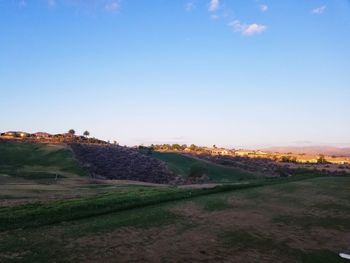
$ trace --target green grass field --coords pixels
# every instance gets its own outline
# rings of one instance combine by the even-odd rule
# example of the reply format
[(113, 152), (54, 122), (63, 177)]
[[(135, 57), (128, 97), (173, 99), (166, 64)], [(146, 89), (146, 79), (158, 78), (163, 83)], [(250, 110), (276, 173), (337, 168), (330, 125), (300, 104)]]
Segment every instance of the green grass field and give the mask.
[[(196, 189), (172, 187), (151, 187), (139, 186), (109, 187), (103, 185), (94, 187), (95, 193), (92, 197), (84, 196), (70, 200), (58, 200), (47, 203), (38, 202), (24, 205), (9, 207), (0, 207), (0, 231), (8, 229), (32, 227), (57, 223), (110, 213), (140, 207), (172, 201), (192, 198), (198, 196), (235, 191), (272, 185), (285, 184), (291, 182), (305, 180), (306, 177), (298, 176), (291, 178), (284, 178), (272, 181), (260, 181), (243, 184), (229, 184), (218, 186), (211, 188)], [(212, 199), (207, 206), (208, 210), (216, 210), (226, 206), (222, 200)], [(97, 192), (102, 189), (104, 192)]]
[(93, 194), (97, 191), (89, 191), (84, 185), (89, 178), (88, 174), (83, 170), (75, 159), (71, 151), (65, 145), (58, 145), (38, 144), (19, 142), (0, 142), (0, 206), (6, 206), (14, 204), (28, 203), (34, 201), (41, 201), (46, 202), (53, 199), (71, 198)]
[[(88, 261), (99, 262), (103, 261), (110, 262), (182, 262), (186, 261), (205, 262), (219, 262), (223, 261), (238, 262), (336, 262), (345, 262), (336, 254), (349, 251), (350, 215), (350, 206), (347, 201), (350, 197), (350, 178), (321, 177), (298, 181), (285, 180), (277, 184), (237, 189), (223, 189), (219, 191), (197, 194), (192, 189), (192, 196), (186, 191), (173, 188), (156, 189), (152, 188), (139, 188), (123, 193), (111, 193), (88, 199), (62, 202), (54, 202), (46, 206), (27, 206), (0, 210), (1, 226), (5, 226), (0, 233), (0, 262), (82, 262)], [(26, 225), (25, 221), (34, 222), (54, 217), (62, 219), (57, 221), (47, 220), (43, 223), (28, 225), (24, 228), (17, 227)], [(7, 213), (20, 220), (15, 224), (3, 221), (3, 216)], [(80, 217), (72, 218), (67, 217), (67, 211)], [(84, 210), (94, 211), (99, 213), (88, 215)], [(33, 218), (27, 217), (31, 210)], [(180, 196), (186, 192), (185, 200)], [(59, 218), (64, 214), (66, 218)]]
[[(120, 184), (92, 184), (74, 159), (70, 150), (62, 146), (20, 143), (0, 143), (0, 262), (173, 262), (326, 262), (345, 262), (337, 256), (339, 252), (350, 252), (349, 236), (350, 230), (350, 177), (321, 177), (315, 173), (298, 175), (287, 178), (264, 179), (236, 170), (204, 162), (177, 154), (154, 153), (154, 157), (164, 160), (173, 171), (187, 177), (192, 166), (200, 163), (213, 181), (226, 183), (213, 188), (205, 189)], [(54, 178), (57, 174), (61, 175), (58, 180)]]
[(82, 176), (86, 175), (85, 171), (81, 168), (77, 162), (73, 157), (72, 152), (60, 145), (54, 145), (11, 142), (0, 142), (0, 175), (4, 176), (17, 177), (27, 179), (48, 179), (57, 174), (63, 177), (68, 174), (73, 176), (76, 175)]
[(191, 167), (196, 166), (203, 167), (207, 176), (214, 182), (221, 183), (243, 181), (257, 178), (253, 173), (246, 172), (238, 169), (217, 165), (189, 157), (176, 153), (168, 153), (154, 152), (151, 157), (157, 158), (165, 162), (168, 166), (170, 170), (179, 175), (186, 176), (190, 175)]

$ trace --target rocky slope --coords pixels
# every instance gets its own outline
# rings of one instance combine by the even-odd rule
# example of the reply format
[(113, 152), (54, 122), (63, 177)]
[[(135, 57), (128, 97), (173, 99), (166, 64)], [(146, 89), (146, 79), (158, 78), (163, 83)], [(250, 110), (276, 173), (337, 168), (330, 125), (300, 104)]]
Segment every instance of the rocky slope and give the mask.
[(79, 161), (90, 173), (94, 178), (98, 178), (141, 181), (145, 182), (166, 184), (171, 183), (178, 183), (179, 178), (167, 169), (166, 165), (163, 162), (140, 153), (136, 150), (130, 148), (112, 145), (102, 145), (80, 144), (70, 144), (71, 147), (76, 157)]

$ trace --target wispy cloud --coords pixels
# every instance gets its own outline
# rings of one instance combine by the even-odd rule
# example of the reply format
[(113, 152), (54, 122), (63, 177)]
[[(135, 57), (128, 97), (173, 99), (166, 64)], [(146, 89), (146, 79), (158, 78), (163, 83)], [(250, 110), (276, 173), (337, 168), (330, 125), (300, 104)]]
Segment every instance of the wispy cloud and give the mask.
[(190, 12), (196, 8), (196, 6), (194, 2), (193, 1), (189, 1), (191, 2), (187, 2), (185, 5), (185, 8), (186, 12)]
[(263, 12), (267, 12), (269, 8), (266, 4), (261, 4), (260, 7), (260, 11)]
[(106, 3), (104, 7), (105, 10), (109, 12), (115, 12), (119, 10), (120, 6), (120, 1), (118, 0), (114, 0), (116, 1), (111, 1)]
[(217, 11), (219, 8), (220, 4), (219, 0), (211, 0), (209, 4), (209, 6), (208, 10), (211, 12)]
[(313, 9), (311, 12), (312, 14), (316, 14), (319, 15), (324, 13), (326, 9), (326, 5), (324, 5)]
[(267, 30), (267, 26), (254, 23), (250, 24), (241, 23), (239, 20), (235, 20), (227, 24), (235, 31), (233, 32), (238, 32), (246, 36), (250, 36), (262, 33)]

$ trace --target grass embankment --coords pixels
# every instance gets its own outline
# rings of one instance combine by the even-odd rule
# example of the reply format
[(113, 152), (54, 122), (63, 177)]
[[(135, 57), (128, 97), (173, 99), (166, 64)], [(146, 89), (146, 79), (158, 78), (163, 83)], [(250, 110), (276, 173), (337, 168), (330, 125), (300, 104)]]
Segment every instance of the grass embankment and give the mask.
[(146, 187), (128, 190), (130, 191), (103, 194), (95, 197), (82, 199), (55, 201), (45, 204), (41, 203), (12, 207), (0, 208), (0, 231), (10, 229), (32, 227), (51, 224), (66, 221), (78, 219), (120, 211), (149, 205), (153, 205), (161, 203), (217, 193), (237, 190), (290, 182), (311, 178), (310, 176), (298, 176), (290, 178), (269, 180), (246, 184), (226, 185), (216, 187), (208, 189), (181, 189), (173, 187), (165, 188), (148, 188)]
[(168, 153), (154, 152), (151, 156), (159, 159), (163, 161), (167, 164), (169, 169), (176, 174), (186, 177), (190, 174), (192, 168), (197, 166), (202, 167), (205, 174), (214, 182), (222, 183), (229, 182), (235, 182), (245, 180), (255, 179), (257, 177), (252, 173), (246, 172), (238, 169), (229, 167), (225, 167), (211, 163), (199, 160), (176, 153)]
[(61, 145), (36, 144), (20, 142), (0, 142), (0, 175), (12, 178), (20, 178), (30, 180), (53, 179), (57, 176), (63, 178), (71, 175), (74, 176), (83, 176), (87, 173), (79, 166), (78, 162), (74, 159), (71, 151)]

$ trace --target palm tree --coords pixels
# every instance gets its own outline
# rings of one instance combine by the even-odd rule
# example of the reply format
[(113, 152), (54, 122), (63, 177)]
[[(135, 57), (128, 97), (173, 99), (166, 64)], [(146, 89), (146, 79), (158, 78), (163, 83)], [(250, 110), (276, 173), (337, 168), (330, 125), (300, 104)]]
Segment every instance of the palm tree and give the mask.
[(89, 131), (85, 130), (87, 131), (84, 131), (83, 135), (86, 137), (88, 137), (90, 135)]

